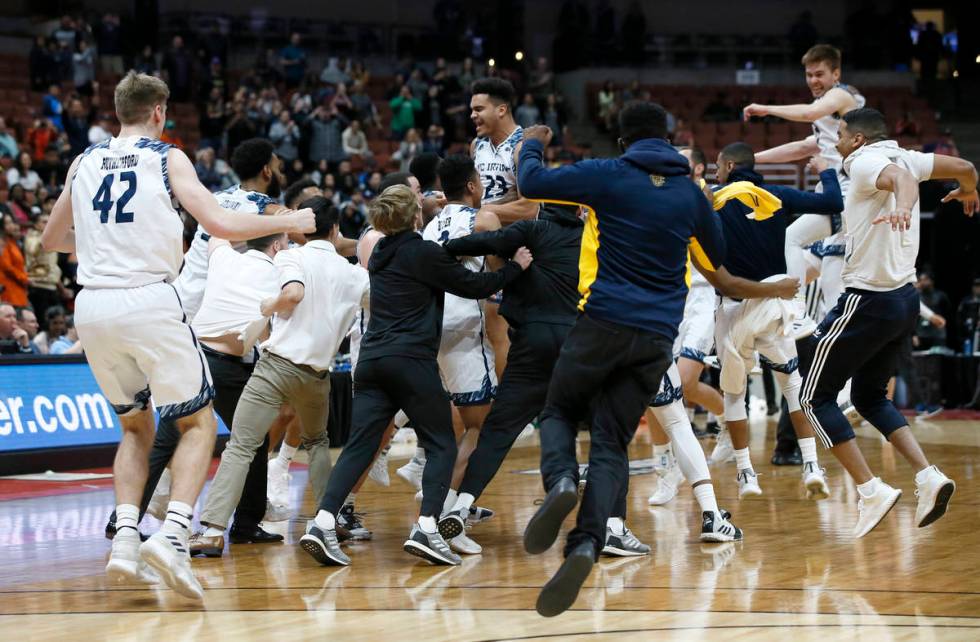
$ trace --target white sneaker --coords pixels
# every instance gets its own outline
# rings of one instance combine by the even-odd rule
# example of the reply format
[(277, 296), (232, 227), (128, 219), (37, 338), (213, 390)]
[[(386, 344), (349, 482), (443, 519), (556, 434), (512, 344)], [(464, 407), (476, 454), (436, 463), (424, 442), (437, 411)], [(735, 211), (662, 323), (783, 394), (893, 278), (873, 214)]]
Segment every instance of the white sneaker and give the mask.
[(288, 506), (279, 505), (275, 505), (268, 501), (267, 501), (265, 515), (264, 513), (263, 521), (268, 522), (279, 522), (288, 520), (291, 516), (291, 512)]
[(648, 498), (648, 504), (657, 506), (663, 505), (671, 501), (678, 494), (678, 485), (684, 481), (684, 477), (675, 461), (672, 466), (661, 472), (658, 471), (657, 483), (657, 487), (653, 494)]
[(739, 499), (750, 497), (760, 496), (763, 494), (760, 486), (757, 480), (758, 476), (752, 469), (743, 469), (737, 473), (737, 478), (739, 489)]
[(807, 316), (794, 319), (788, 327), (783, 331), (787, 336), (794, 340), (799, 340), (812, 335), (817, 328), (817, 324)]
[(955, 490), (955, 482), (947, 477), (935, 466), (930, 466), (927, 470), (927, 479), (922, 483), (916, 482), (916, 489), (915, 493), (918, 498), (918, 502), (915, 519), (918, 527), (925, 527), (942, 517), (945, 513), (950, 499)]
[(291, 476), (288, 472), (288, 465), (281, 464), (278, 458), (272, 460), (268, 462), (267, 479), (267, 500), (275, 507), (284, 507), (288, 509), (289, 505), (289, 483)]
[(864, 497), (859, 493), (858, 512), (859, 510), (858, 520), (854, 528), (853, 533), (855, 538), (861, 538), (875, 528), (888, 513), (899, 499), (902, 493), (900, 489), (893, 488), (876, 477), (878, 482), (873, 495), (869, 497)]
[(806, 498), (812, 500), (822, 500), (830, 497), (829, 487), (827, 483), (824, 471), (818, 466), (816, 462), (807, 462), (803, 464), (802, 473), (803, 482), (806, 489)]
[(476, 542), (468, 537), (465, 532), (449, 540), (450, 549), (458, 553), (470, 555), (482, 554), (482, 547)]
[(159, 577), (140, 557), (139, 551), (140, 543), (140, 537), (135, 531), (130, 534), (118, 531), (112, 541), (110, 558), (106, 566), (107, 579), (110, 584), (127, 584), (131, 583), (154, 584), (160, 581)]
[(373, 463), (369, 473), (369, 478), (382, 486), (386, 487), (390, 487), (390, 478), (388, 468), (388, 457), (389, 447), (386, 447), (378, 456)]
[(191, 569), (188, 544), (176, 535), (160, 531), (156, 533), (139, 547), (140, 557), (156, 571), (168, 586), (180, 594), (193, 599), (199, 600), (203, 599), (203, 589)]
[(720, 429), (717, 439), (716, 444), (707, 463), (710, 465), (716, 465), (728, 462), (734, 458), (734, 448), (732, 442), (730, 433), (726, 426)]
[(404, 481), (417, 490), (421, 490), (422, 482), (422, 478), (425, 462), (418, 460), (414, 455), (409, 462), (396, 470), (396, 474)]

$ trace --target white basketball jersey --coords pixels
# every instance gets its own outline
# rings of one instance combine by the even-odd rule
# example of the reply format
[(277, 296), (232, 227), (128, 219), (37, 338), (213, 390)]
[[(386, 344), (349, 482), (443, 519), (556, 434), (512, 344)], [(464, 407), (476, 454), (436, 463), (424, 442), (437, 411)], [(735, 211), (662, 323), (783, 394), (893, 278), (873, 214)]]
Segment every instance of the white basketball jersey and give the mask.
[(183, 247), (183, 224), (170, 188), (167, 167), (167, 154), (171, 145), (149, 138), (133, 136), (124, 138), (111, 138), (87, 149), (83, 154), (71, 179), (71, 197), (78, 267), (77, 279), (82, 286), (94, 288), (137, 288), (153, 283), (172, 282), (180, 269)]
[[(475, 229), (476, 209), (461, 204), (449, 203), (429, 223), (425, 228), (422, 235), (425, 240), (444, 244), (449, 240), (462, 237), (473, 233)], [(443, 331), (479, 331), (483, 325), (482, 311), (479, 301), (457, 297), (448, 293), (445, 294)], [(469, 271), (478, 272), (483, 271), (485, 260), (481, 257), (462, 257), (461, 262)]]
[[(207, 280), (208, 264), (208, 242), (211, 236), (200, 223), (191, 245), (183, 259), (183, 264), (178, 281), (178, 291), (186, 314), (192, 320), (202, 303)], [(239, 184), (214, 194), (221, 208), (248, 214), (263, 214), (267, 205), (275, 201), (265, 194), (241, 189)]]
[(489, 138), (477, 138), (474, 150), (474, 162), (484, 188), (483, 203), (490, 203), (514, 200), (516, 196), (517, 184), (514, 151), (516, 147), (523, 139), (523, 129), (518, 125), (515, 130), (499, 145), (495, 147)]
[[(841, 116), (837, 113), (832, 113), (817, 120), (812, 123), (813, 132), (820, 151), (820, 156), (830, 161), (833, 167), (840, 170), (842, 159), (836, 148), (839, 138), (838, 132)], [(856, 108), (861, 108), (865, 106), (866, 100), (854, 87), (844, 84), (838, 84), (834, 86), (850, 93), (856, 102)]]

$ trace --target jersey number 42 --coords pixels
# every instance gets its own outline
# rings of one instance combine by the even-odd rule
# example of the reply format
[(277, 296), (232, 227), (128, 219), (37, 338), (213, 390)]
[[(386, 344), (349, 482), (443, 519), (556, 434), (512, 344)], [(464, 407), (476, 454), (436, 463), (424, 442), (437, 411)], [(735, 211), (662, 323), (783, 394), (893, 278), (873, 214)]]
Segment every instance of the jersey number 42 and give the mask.
[(116, 174), (106, 174), (92, 202), (92, 208), (100, 213), (100, 222), (106, 225), (109, 221), (109, 213), (115, 203), (115, 223), (129, 223), (134, 221), (134, 213), (124, 211), (126, 206), (135, 194), (137, 187), (137, 176), (135, 172), (127, 171), (119, 175), (120, 182), (127, 182), (127, 188), (114, 204), (112, 200), (111, 189)]

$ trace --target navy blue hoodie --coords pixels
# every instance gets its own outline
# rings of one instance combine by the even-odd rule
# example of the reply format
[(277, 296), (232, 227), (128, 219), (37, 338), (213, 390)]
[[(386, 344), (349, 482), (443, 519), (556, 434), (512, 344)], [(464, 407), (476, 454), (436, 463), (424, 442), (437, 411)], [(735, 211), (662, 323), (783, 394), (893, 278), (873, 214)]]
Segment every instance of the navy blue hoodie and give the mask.
[(591, 209), (585, 228), (579, 260), (579, 310), (597, 319), (642, 329), (674, 340), (682, 315), (687, 292), (685, 280), (688, 246), (709, 266), (724, 263), (725, 245), (719, 222), (706, 198), (690, 178), (689, 162), (664, 139), (643, 139), (633, 144), (617, 159), (591, 159), (555, 169), (546, 169), (543, 163), (543, 147), (539, 141), (525, 140), (518, 162), (518, 186), (522, 196), (537, 200), (579, 203)]

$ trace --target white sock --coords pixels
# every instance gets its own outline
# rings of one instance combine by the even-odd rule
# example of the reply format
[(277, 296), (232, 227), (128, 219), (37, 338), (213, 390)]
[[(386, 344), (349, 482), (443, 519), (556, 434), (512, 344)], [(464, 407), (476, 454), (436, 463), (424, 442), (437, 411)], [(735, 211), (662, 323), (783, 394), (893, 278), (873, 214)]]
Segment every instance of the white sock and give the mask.
[(455, 506), (457, 499), (458, 495), (457, 490), (449, 489), (446, 496), (442, 510), (443, 515), (450, 511)]
[(798, 439), (798, 442), (804, 464), (810, 462), (817, 463), (816, 443), (814, 437), (809, 438), (804, 438)]
[(702, 511), (702, 512), (709, 511), (717, 514), (719, 511), (714, 492), (712, 483), (707, 483), (698, 485), (693, 487), (693, 493)]
[(453, 513), (459, 510), (469, 511), (475, 501), (475, 497), (468, 493), (459, 493), (455, 504), (452, 509)]
[(734, 450), (736, 461), (736, 466), (738, 471), (746, 470), (746, 469), (755, 471), (752, 466), (748, 447)]
[(193, 514), (193, 508), (185, 503), (171, 500), (168, 505), (166, 518), (161, 528), (161, 532), (176, 534), (186, 538), (188, 534)]
[(874, 495), (877, 489), (879, 479), (876, 477), (864, 483), (857, 485), (857, 489), (862, 497), (870, 497)]
[[(923, 469), (917, 472), (915, 476), (915, 481), (917, 484), (921, 484), (925, 482), (929, 476), (934, 467), (930, 465)], [(117, 517), (118, 515), (118, 509), (117, 511)], [(118, 519), (117, 522), (118, 525)]]
[(290, 446), (283, 441), (280, 447), (277, 459), (282, 464), (288, 469), (290, 463), (298, 450), (298, 446), (294, 447)]
[(224, 529), (212, 526), (207, 526), (203, 534), (205, 537), (222, 536), (224, 533)]
[(327, 511), (320, 509), (317, 513), (314, 519), (315, 524), (322, 529), (329, 530), (335, 530), (336, 524), (335, 516)]
[(625, 531), (625, 524), (623, 519), (618, 517), (610, 517), (607, 521), (607, 527), (616, 535), (624, 535)]
[(428, 534), (432, 534), (437, 531), (437, 527), (435, 518), (431, 516), (419, 516), (418, 523), (422, 531)]
[(134, 535), (138, 535), (139, 508), (131, 504), (121, 504), (116, 507), (116, 527), (117, 533), (124, 528), (132, 529)]
[(394, 418), (394, 423), (397, 428), (402, 428), (409, 423), (409, 419), (407, 415), (400, 409), (396, 414)]
[(662, 445), (654, 443), (653, 446), (653, 455), (655, 459), (665, 454), (671, 454), (671, 444), (669, 443)]

